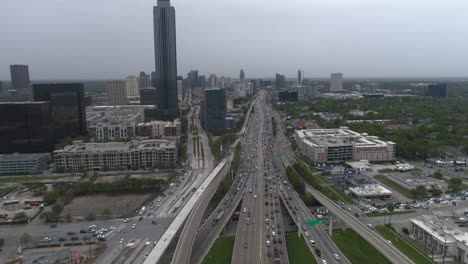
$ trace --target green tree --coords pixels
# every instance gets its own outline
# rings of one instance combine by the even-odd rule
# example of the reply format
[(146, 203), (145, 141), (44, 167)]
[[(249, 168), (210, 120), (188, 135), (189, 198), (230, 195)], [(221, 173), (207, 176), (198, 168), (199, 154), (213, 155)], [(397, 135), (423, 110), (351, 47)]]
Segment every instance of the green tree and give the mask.
[(62, 212), (64, 208), (64, 204), (61, 202), (56, 202), (52, 207), (52, 211), (53, 213), (58, 215)]
[(64, 218), (66, 222), (71, 222), (72, 221), (72, 217), (70, 213), (68, 213), (64, 215)]
[(93, 212), (91, 211), (90, 211), (87, 216), (87, 218), (86, 216), (87, 220), (95, 220), (95, 216)]
[(464, 188), (463, 187), (462, 180), (459, 178), (451, 178), (448, 183), (448, 188), (453, 192), (457, 192)]
[(13, 218), (13, 220), (18, 221), (20, 221), (27, 220), (27, 216), (25, 212), (19, 212), (15, 214)]
[(105, 208), (102, 213), (106, 218), (109, 218), (110, 217), (112, 213), (111, 209), (107, 208)]
[(432, 176), (435, 178), (439, 179), (443, 179), (443, 174), (439, 171), (435, 171), (437, 172), (434, 172)]

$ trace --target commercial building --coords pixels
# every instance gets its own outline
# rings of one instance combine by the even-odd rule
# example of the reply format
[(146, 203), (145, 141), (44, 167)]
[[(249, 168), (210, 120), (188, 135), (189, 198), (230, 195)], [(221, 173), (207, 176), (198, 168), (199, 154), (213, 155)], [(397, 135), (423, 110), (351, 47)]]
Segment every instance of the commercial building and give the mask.
[(239, 78), (240, 80), (244, 80), (245, 78), (245, 74), (243, 69), (240, 70)]
[(108, 99), (108, 105), (125, 105), (128, 103), (127, 96), (127, 89), (126, 85), (127, 85), (126, 81), (122, 80), (111, 80), (106, 82), (106, 88)]
[(137, 125), (145, 120), (145, 107), (137, 105), (135, 106), (105, 106), (87, 107), (87, 114), (88, 117), (87, 122), (89, 132), (89, 136), (96, 141), (101, 142), (109, 141), (119, 139), (132, 138), (136, 136), (136, 129)]
[(162, 168), (174, 168), (177, 163), (177, 151), (176, 142), (163, 139), (155, 139), (151, 140), (138, 140), (127, 142), (93, 143), (84, 143), (81, 141), (76, 141), (71, 145), (66, 146), (62, 149), (54, 151), (55, 168), (70, 172), (78, 172), (84, 169), (90, 171), (98, 170), (101, 171), (116, 171), (145, 169)]
[(348, 127), (343, 126), (337, 129), (318, 129), (296, 130), (295, 136), (296, 143), (301, 153), (313, 162), (322, 163), (339, 163), (351, 161), (367, 160), (371, 162), (378, 162), (393, 161), (395, 158), (395, 143), (388, 141), (379, 140), (377, 136), (369, 136), (365, 133), (358, 133), (348, 129)]
[(301, 70), (298, 70), (297, 75), (297, 83), (298, 85), (302, 85), (303, 83), (303, 75)]
[(47, 169), (51, 161), (51, 153), (26, 153), (22, 154), (18, 153), (14, 153), (5, 155), (0, 153), (0, 175), (17, 174), (31, 174), (38, 173), (42, 170)]
[(174, 120), (178, 115), (177, 79), (176, 35), (175, 10), (173, 6), (171, 6), (169, 0), (158, 0), (156, 5), (153, 10), (154, 26), (155, 67), (157, 80), (153, 82), (158, 89), (158, 105), (158, 114), (160, 119), (165, 120)]
[(85, 104), (84, 95), (84, 87), (83, 83), (54, 83), (50, 84), (33, 84), (33, 95), (34, 101), (50, 101), (53, 119), (54, 136), (57, 141), (67, 137), (76, 137), (84, 135), (87, 133)]
[(422, 215), (418, 217), (410, 219), (411, 226), (410, 231), (414, 238), (423, 244), (424, 250), (428, 256), (431, 256), (437, 263), (468, 263), (468, 233), (454, 224), (443, 218), (433, 215)]
[(0, 102), (0, 153), (8, 154), (16, 152), (23, 153), (27, 153), (48, 152), (53, 150), (54, 144), (54, 135), (51, 102)]
[(442, 83), (435, 83), (437, 84), (432, 84), (428, 85), (427, 90), (427, 96), (434, 97), (443, 97), (441, 98), (447, 97), (447, 85)]
[(211, 89), (205, 89), (205, 126), (208, 131), (213, 131), (215, 132), (224, 131), (225, 127), (226, 104), (225, 93), (225, 89), (213, 88)]
[(343, 74), (341, 73), (331, 73), (330, 91), (330, 92), (341, 91), (343, 90)]
[(293, 102), (298, 101), (298, 92), (282, 91), (278, 93), (279, 101), (284, 101)]
[(277, 73), (275, 75), (275, 88), (277, 89), (281, 89), (286, 87), (286, 81), (285, 76)]
[(11, 83), (11, 89), (14, 90), (21, 91), (25, 91), (29, 88), (30, 84), (29, 70), (28, 65), (10, 65)]
[(191, 70), (187, 75), (187, 88), (191, 89), (193, 88), (200, 87), (199, 81), (198, 70)]
[(139, 73), (139, 88), (144, 88), (153, 86), (151, 81), (150, 76), (143, 71)]
[(225, 129), (228, 130), (232, 130), (236, 128), (236, 123), (234, 118), (230, 116), (226, 116), (225, 119)]
[(128, 76), (126, 82), (126, 88), (127, 96), (131, 97), (135, 96), (139, 96), (139, 78), (136, 76)]
[(164, 121), (156, 120), (149, 122), (139, 123), (136, 128), (136, 135), (140, 137), (147, 137), (151, 139), (166, 138), (179, 138), (181, 135), (181, 122), (177, 119), (173, 121)]
[(350, 194), (359, 199), (386, 199), (391, 197), (392, 193), (391, 191), (384, 187), (378, 184), (364, 184), (366, 185), (361, 185), (358, 187), (350, 187), (349, 190)]
[(157, 99), (157, 89), (152, 87), (149, 87), (145, 88), (140, 88), (139, 93), (140, 91), (140, 104), (143, 105), (156, 105)]

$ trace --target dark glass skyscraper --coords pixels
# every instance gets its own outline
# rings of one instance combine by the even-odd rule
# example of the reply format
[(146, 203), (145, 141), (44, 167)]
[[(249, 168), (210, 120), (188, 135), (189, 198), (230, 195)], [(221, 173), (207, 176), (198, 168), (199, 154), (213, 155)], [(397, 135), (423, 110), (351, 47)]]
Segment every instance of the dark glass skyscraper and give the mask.
[(4, 154), (8, 154), (16, 152), (23, 153), (48, 152), (52, 151), (54, 146), (53, 124), (51, 108), (50, 102), (0, 102), (0, 153)]
[(225, 89), (213, 88), (211, 89), (205, 89), (205, 126), (207, 130), (212, 131), (217, 131), (217, 132), (225, 130), (225, 120), (226, 108)]
[(176, 36), (175, 9), (170, 4), (170, 0), (158, 0), (157, 4), (153, 9), (154, 27), (155, 66), (157, 90), (158, 91), (157, 104), (159, 118), (166, 120), (172, 120), (178, 116), (177, 81), (177, 68), (176, 45)]
[(53, 120), (53, 126), (55, 139), (58, 141), (67, 137), (74, 137), (86, 135), (87, 131), (84, 92), (84, 83), (54, 83), (52, 84), (33, 84), (33, 95), (34, 101), (50, 101)]

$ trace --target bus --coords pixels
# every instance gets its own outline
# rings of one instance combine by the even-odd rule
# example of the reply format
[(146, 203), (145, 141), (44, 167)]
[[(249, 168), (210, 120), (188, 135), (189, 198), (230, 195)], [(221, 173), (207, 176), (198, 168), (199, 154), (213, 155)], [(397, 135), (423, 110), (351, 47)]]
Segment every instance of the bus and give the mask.
[(216, 226), (221, 218), (223, 217), (224, 213), (224, 211), (222, 211), (216, 215), (213, 219), (213, 226)]
[(4, 201), (4, 205), (6, 206), (7, 205), (14, 205), (19, 203), (19, 200), (6, 200), (8, 201)]

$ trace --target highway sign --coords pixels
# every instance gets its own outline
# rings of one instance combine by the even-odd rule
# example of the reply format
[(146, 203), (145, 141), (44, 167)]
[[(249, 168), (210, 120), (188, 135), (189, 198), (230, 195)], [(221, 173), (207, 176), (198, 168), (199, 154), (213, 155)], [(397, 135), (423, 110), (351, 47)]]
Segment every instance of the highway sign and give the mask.
[(307, 222), (308, 226), (312, 226), (311, 227), (321, 224), (326, 224), (326, 220), (308, 220)]
[(275, 153), (275, 157), (277, 158), (281, 158), (282, 157), (281, 153)]

